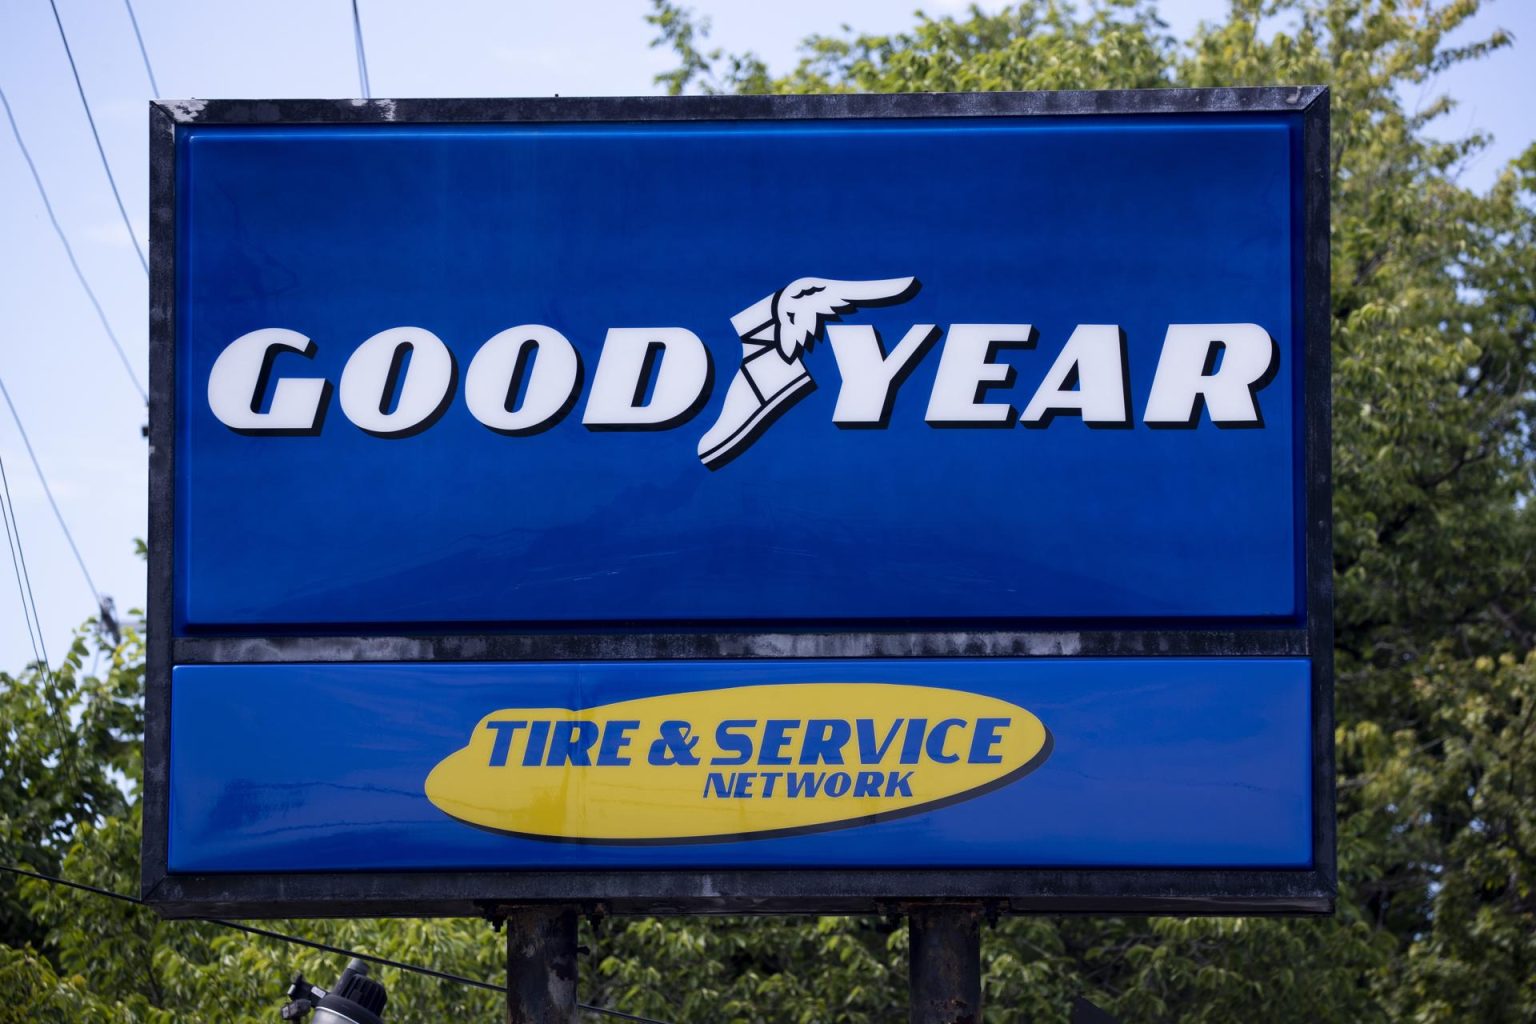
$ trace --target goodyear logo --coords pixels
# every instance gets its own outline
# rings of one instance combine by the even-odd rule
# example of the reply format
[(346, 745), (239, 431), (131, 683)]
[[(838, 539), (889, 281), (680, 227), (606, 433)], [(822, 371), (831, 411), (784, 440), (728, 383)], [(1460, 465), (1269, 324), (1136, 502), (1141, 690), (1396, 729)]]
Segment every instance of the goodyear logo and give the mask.
[[(730, 319), (742, 350), (715, 422), (697, 442), (701, 464), (717, 470), (742, 454), (768, 427), (817, 386), (805, 359), (825, 335), (842, 382), (832, 419), (839, 427), (884, 429), (889, 423), (897, 390), (944, 332), (937, 323), (914, 324), (889, 351), (872, 325), (838, 323), (846, 313), (905, 301), (920, 288), (916, 277), (847, 281), (805, 276), (771, 293)], [(1076, 416), (1089, 426), (1130, 428), (1133, 416), (1125, 337), (1118, 324), (1078, 324), (1021, 411), (984, 394), (1013, 385), (1016, 370), (997, 358), (1001, 349), (1034, 347), (1037, 333), (1031, 323), (952, 323), (943, 346), (924, 418), (933, 427), (1048, 427), (1057, 416)], [(1217, 426), (1264, 428), (1256, 394), (1275, 378), (1279, 349), (1265, 329), (1256, 323), (1186, 324), (1169, 325), (1142, 417), (1148, 427), (1196, 427), (1205, 411)], [(662, 430), (685, 424), (707, 404), (715, 375), (709, 349), (692, 329), (671, 327), (611, 327), (604, 337), (581, 421), (589, 431)], [(578, 350), (560, 331), (544, 324), (523, 324), (499, 332), (481, 345), (464, 372), (463, 400), (476, 421), (505, 436), (531, 436), (552, 428), (574, 407), (586, 376)], [(458, 361), (443, 340), (424, 328), (404, 325), (369, 336), (348, 358), (339, 379), (340, 406), (354, 426), (377, 437), (402, 439), (428, 429), (448, 410), (457, 389)], [(279, 369), (316, 354), (317, 343), (296, 330), (268, 326), (237, 337), (223, 350), (211, 368), (206, 393), (215, 418), (239, 434), (310, 436), (320, 434), (333, 387), (326, 377), (288, 376)]]
[(1051, 735), (1040, 720), (1022, 707), (991, 697), (936, 687), (871, 683), (806, 683), (741, 687), (649, 697), (586, 709), (507, 708), (482, 717), (464, 746), (435, 766), (424, 786), (430, 802), (455, 819), (496, 831), (554, 840), (622, 844), (664, 844), (768, 837), (843, 828), (937, 808), (1013, 782), (1042, 764), (1051, 751)]

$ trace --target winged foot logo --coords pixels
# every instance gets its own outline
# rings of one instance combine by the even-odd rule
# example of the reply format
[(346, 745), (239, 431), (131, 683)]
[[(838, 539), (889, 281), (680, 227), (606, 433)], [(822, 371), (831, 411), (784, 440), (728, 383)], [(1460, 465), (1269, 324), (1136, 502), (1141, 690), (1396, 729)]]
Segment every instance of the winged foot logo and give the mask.
[[(916, 323), (889, 349), (873, 325), (840, 323), (845, 314), (905, 302), (921, 287), (915, 276), (851, 281), (805, 277), (773, 292), (730, 318), (741, 345), (740, 360), (714, 422), (697, 443), (702, 465), (717, 470), (746, 451), (776, 420), (817, 387), (804, 357), (825, 336), (841, 381), (831, 420), (842, 429), (887, 427), (897, 391), (940, 338), (944, 338), (924, 418), (932, 428), (1045, 428), (1058, 416), (1075, 416), (1091, 427), (1128, 428), (1134, 426), (1126, 335), (1117, 324), (1080, 324), (1073, 330), (1021, 410), (997, 394), (1014, 385), (1016, 367), (1001, 358), (1003, 350), (1035, 348), (1038, 334), (1031, 323)], [(1277, 374), (1280, 348), (1257, 323), (1176, 323), (1168, 325), (1140, 421), (1149, 428), (1194, 428), (1207, 419), (1217, 427), (1264, 427), (1258, 394)], [(692, 419), (710, 398), (714, 365), (700, 336), (685, 327), (610, 327), (602, 343), (581, 420), (592, 431), (672, 429)], [(464, 374), (463, 400), (473, 418), (508, 437), (538, 434), (558, 424), (577, 404), (585, 376), (580, 355), (563, 333), (547, 325), (525, 324), (500, 331), (477, 349)], [(459, 380), (458, 361), (445, 343), (426, 328), (406, 326), (378, 332), (352, 351), (339, 378), (339, 404), (352, 425), (379, 438), (404, 438), (430, 428), (452, 404)], [(294, 330), (271, 327), (248, 332), (224, 347), (208, 374), (207, 395), (211, 412), (230, 430), (249, 435), (314, 436), (322, 431), (333, 389), (330, 379), (292, 375), (294, 355), (313, 358), (318, 343)]]
[(784, 412), (816, 387), (801, 358), (812, 343), (822, 335), (825, 323), (862, 306), (888, 305), (903, 301), (918, 290), (916, 277), (866, 281), (838, 281), (803, 277), (732, 317), (732, 325), (742, 340), (742, 362), (726, 393), (718, 420), (699, 442), (698, 453), (703, 464), (716, 469), (743, 451)]

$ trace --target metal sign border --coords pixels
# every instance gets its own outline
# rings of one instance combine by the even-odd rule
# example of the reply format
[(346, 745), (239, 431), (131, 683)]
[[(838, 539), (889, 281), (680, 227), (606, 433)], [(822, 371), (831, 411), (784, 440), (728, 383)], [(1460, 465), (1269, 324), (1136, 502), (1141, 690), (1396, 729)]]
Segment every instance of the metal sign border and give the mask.
[[(141, 890), (145, 900), (166, 917), (481, 916), (515, 904), (559, 903), (619, 913), (860, 913), (892, 911), (919, 901), (979, 901), (1000, 912), (1208, 914), (1312, 914), (1332, 912), (1337, 886), (1333, 729), (1329, 236), (1329, 92), (1321, 86), (1248, 88), (953, 94), (498, 99), (157, 101), (150, 104), (150, 441), (147, 676)], [(1301, 115), (1303, 409), (1307, 618), (1303, 626), (1206, 629), (1145, 628), (1035, 631), (979, 622), (966, 632), (899, 622), (892, 629), (735, 631), (615, 629), (604, 632), (519, 632), (490, 635), (174, 637), (173, 633), (174, 441), (176, 177), (178, 126), (427, 123), (462, 124), (969, 117), (1219, 115), (1238, 112)], [(543, 870), (270, 874), (172, 874), (168, 872), (170, 677), (173, 664), (358, 661), (462, 661), (926, 657), (1178, 656), (1310, 656), (1312, 660), (1313, 867), (1302, 870), (1205, 869)]]

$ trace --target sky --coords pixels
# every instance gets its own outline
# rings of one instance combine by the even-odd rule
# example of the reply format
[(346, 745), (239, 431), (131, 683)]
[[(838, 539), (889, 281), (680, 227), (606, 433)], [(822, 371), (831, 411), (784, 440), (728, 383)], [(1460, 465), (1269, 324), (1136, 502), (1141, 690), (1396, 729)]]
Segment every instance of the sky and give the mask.
[[(146, 411), (71, 268), (8, 125), (0, 120), (0, 313), (8, 327), (0, 337), (0, 378), (11, 397), (96, 589), (113, 597), (120, 611), (144, 606), (145, 569), (133, 541), (146, 536)], [(672, 67), (668, 53), (650, 48), (649, 0), (359, 0), (368, 71), (374, 97), (606, 95), (655, 94), (653, 76)], [(0, 0), (0, 83), (74, 252), (141, 384), (147, 378), (147, 281), (102, 167), (48, 0)], [(133, 8), (162, 98), (351, 97), (361, 94), (349, 0), (134, 0)], [(146, 101), (154, 96), (123, 0), (55, 0), (135, 236), (147, 240)], [(1474, 130), (1492, 133), (1496, 142), (1463, 171), (1468, 186), (1486, 189), (1504, 163), (1536, 137), (1536, 0), (1494, 0), (1457, 37), (1464, 43), (1501, 27), (1515, 33), (1516, 45), (1473, 65), (1445, 72), (1410, 103), (1445, 92), (1461, 102), (1436, 132), (1448, 138)], [(56, 665), (76, 626), (95, 612), (95, 598), (55, 518), (10, 412), (0, 403), (0, 448), (46, 647)], [(898, 31), (913, 24), (914, 0), (691, 0), (714, 25), (710, 43), (732, 52), (755, 50), (777, 72), (793, 66), (798, 41), (813, 33)], [(0, 670), (16, 671), (32, 658), (18, 589), (0, 555)], [(1225, 0), (1162, 0), (1161, 14), (1180, 39), (1226, 10)], [(961, 12), (964, 2), (932, 0), (921, 5), (934, 15)]]

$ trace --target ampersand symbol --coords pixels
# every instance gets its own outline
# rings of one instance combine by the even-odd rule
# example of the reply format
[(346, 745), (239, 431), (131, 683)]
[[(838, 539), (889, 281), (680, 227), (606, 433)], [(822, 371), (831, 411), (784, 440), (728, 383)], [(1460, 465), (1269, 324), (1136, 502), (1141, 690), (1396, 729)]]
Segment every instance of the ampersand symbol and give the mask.
[(660, 738), (651, 743), (648, 760), (652, 765), (696, 765), (700, 763), (698, 757), (693, 754), (693, 748), (698, 744), (698, 738), (692, 736), (691, 724), (685, 721), (667, 721), (662, 723), (659, 729)]

